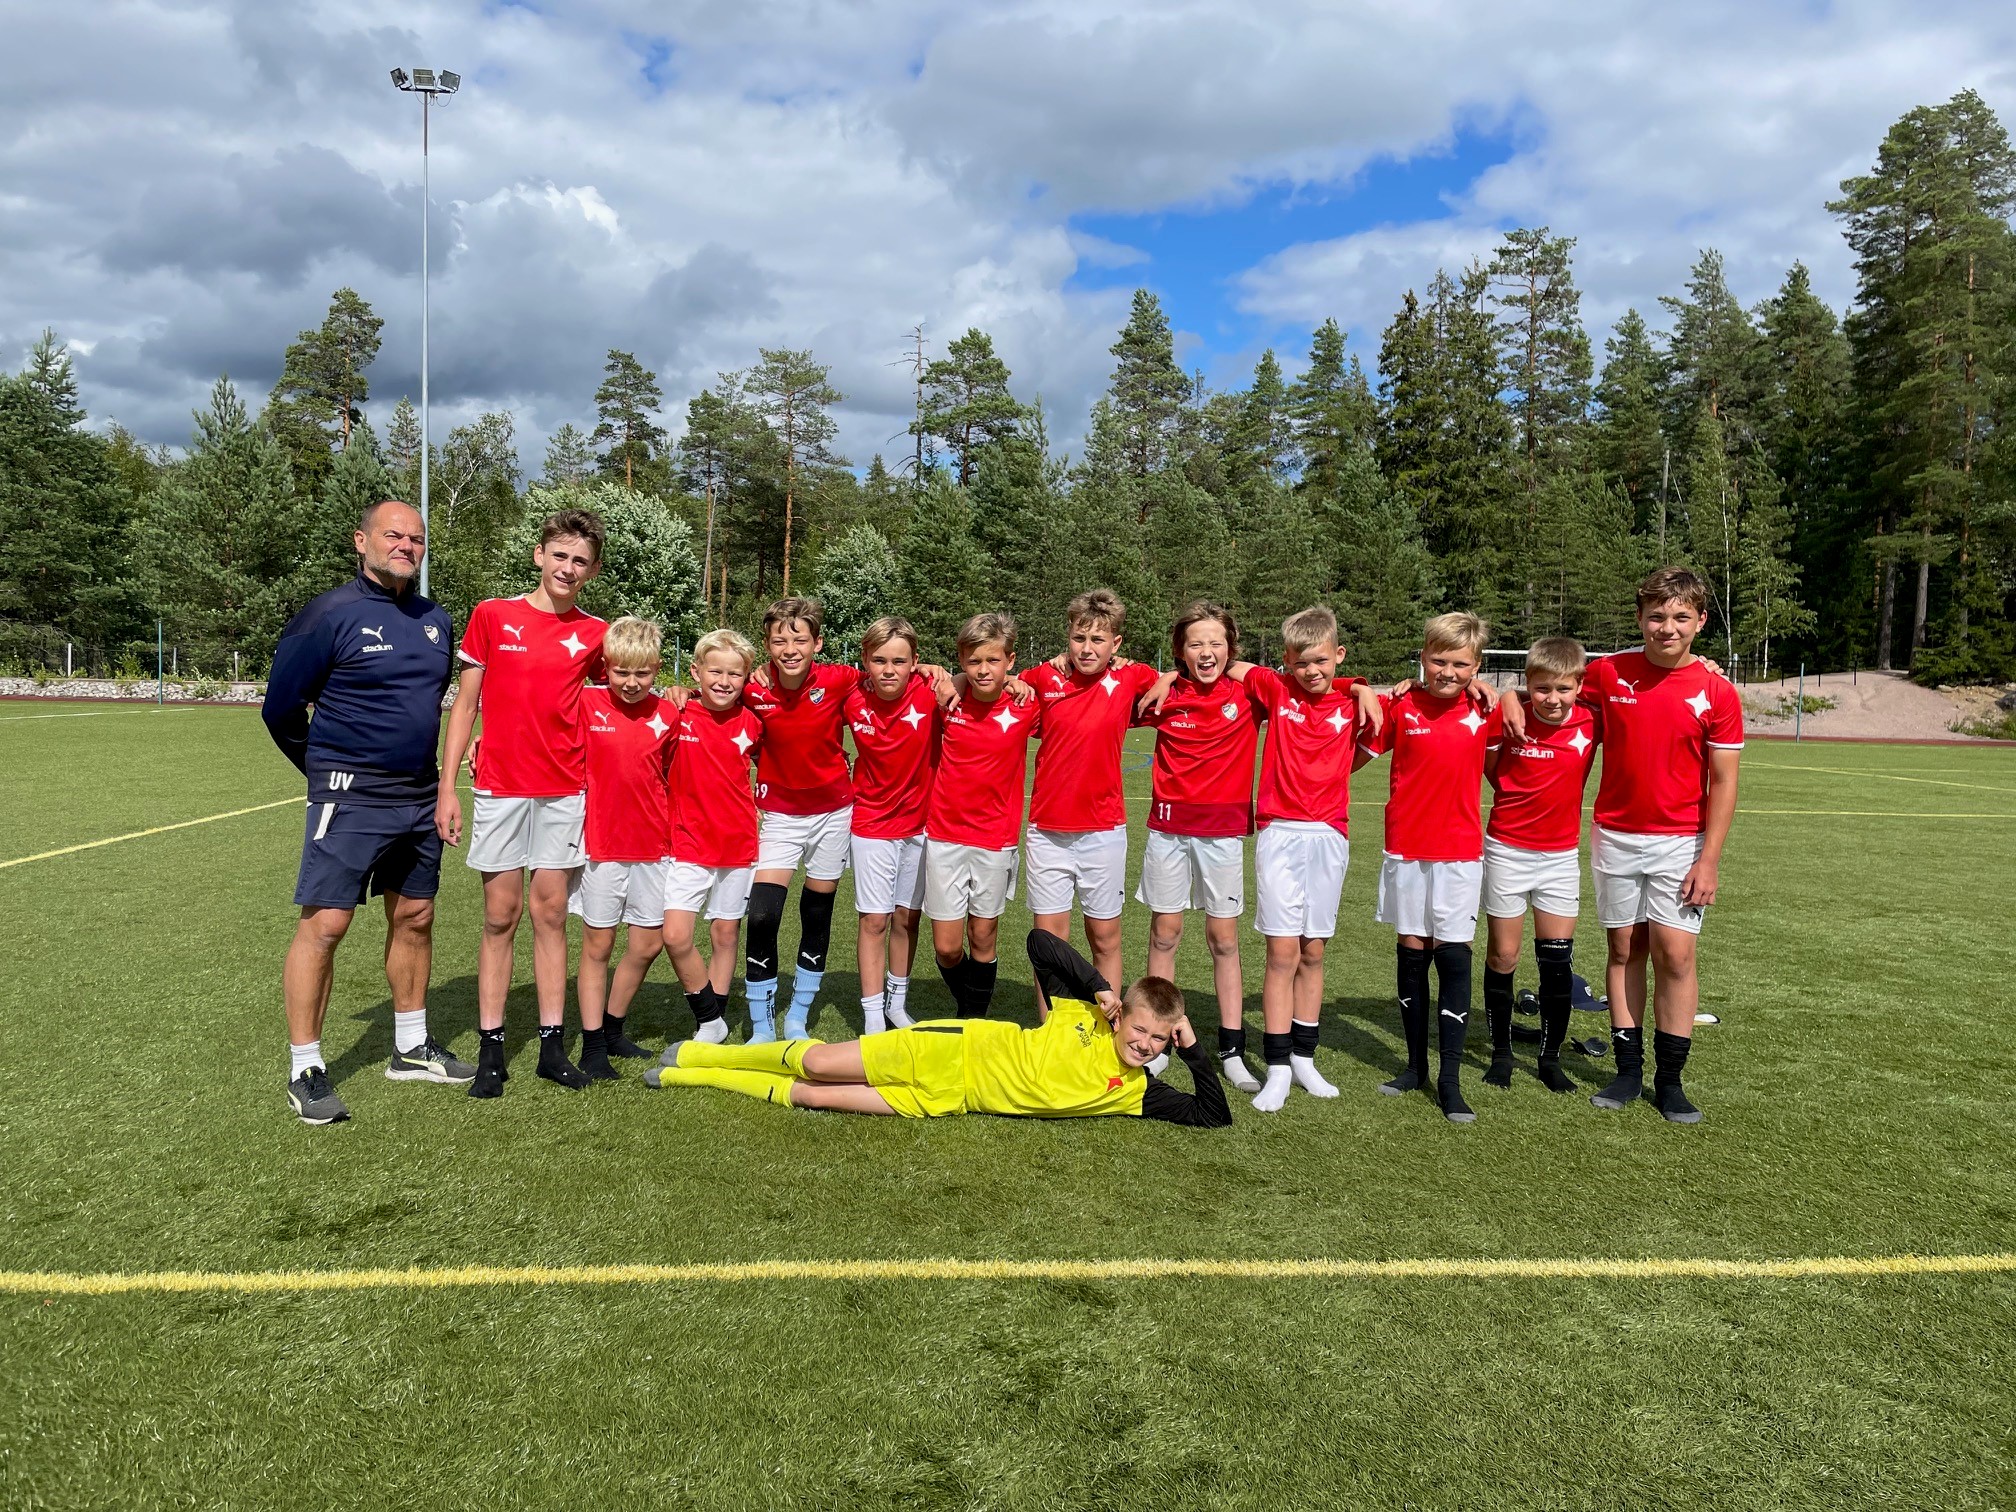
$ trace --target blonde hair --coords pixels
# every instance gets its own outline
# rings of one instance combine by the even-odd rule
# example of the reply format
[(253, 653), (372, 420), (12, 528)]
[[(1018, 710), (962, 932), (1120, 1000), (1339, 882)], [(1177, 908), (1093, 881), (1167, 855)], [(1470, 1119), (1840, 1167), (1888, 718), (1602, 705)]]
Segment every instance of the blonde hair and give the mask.
[(1123, 631), (1126, 614), (1125, 605), (1111, 589), (1099, 588), (1079, 594), (1071, 600), (1066, 609), (1067, 624), (1072, 631), (1082, 626), (1105, 629), (1118, 638)]
[(1299, 612), (1283, 622), (1281, 629), (1285, 659), (1290, 659), (1315, 647), (1339, 640), (1339, 626), (1334, 612), (1326, 606), (1318, 605)]
[(1481, 617), (1465, 612), (1452, 612), (1429, 618), (1424, 627), (1423, 652), (1427, 653), (1457, 649), (1467, 649), (1480, 655), (1489, 641), (1489, 625)]
[(633, 616), (624, 616), (613, 622), (606, 631), (602, 649), (606, 666), (626, 668), (656, 667), (662, 659), (662, 630), (656, 622)]
[(755, 649), (747, 638), (732, 628), (722, 627), (709, 632), (697, 640), (692, 653), (691, 662), (696, 671), (708, 656), (716, 652), (727, 652), (740, 658), (743, 663), (745, 674), (754, 670), (756, 659)]
[(1159, 1021), (1168, 1022), (1182, 1017), (1186, 1010), (1183, 994), (1174, 983), (1163, 977), (1143, 976), (1128, 987), (1122, 997), (1122, 1012), (1141, 1008)]
[(908, 620), (899, 616), (883, 616), (872, 622), (862, 635), (861, 650), (864, 659), (892, 641), (900, 639), (908, 642), (913, 659), (919, 654), (919, 642), (917, 632)]
[(1586, 650), (1580, 642), (1568, 637), (1546, 637), (1534, 642), (1526, 655), (1525, 676), (1529, 684), (1536, 678), (1559, 677), (1582, 677), (1586, 666)]
[(1012, 658), (1018, 633), (1015, 619), (1007, 612), (983, 612), (972, 616), (961, 626), (956, 639), (955, 652), (962, 659), (983, 645), (1000, 641)]

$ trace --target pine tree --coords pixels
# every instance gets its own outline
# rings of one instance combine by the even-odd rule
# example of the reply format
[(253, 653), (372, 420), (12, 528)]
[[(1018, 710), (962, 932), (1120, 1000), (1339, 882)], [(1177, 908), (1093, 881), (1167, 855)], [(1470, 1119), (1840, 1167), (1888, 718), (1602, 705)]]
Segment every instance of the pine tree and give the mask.
[(1606, 361), (1593, 395), (1599, 410), (1591, 441), (1591, 460), (1599, 471), (1616, 482), (1630, 503), (1632, 528), (1643, 531), (1653, 527), (1663, 505), (1663, 491), (1669, 487), (1669, 453), (1662, 425), (1663, 364), (1643, 319), (1634, 308), (1620, 317), (1605, 345)]
[(1591, 366), (1589, 342), (1580, 317), (1580, 295), (1574, 286), (1570, 261), (1574, 238), (1549, 236), (1547, 227), (1507, 232), (1487, 271), (1494, 299), (1503, 312), (1497, 328), (1506, 390), (1516, 421), (1515, 445), (1522, 460), (1523, 480), (1530, 495), (1546, 470), (1566, 462), (1588, 413)]
[(654, 419), (663, 400), (656, 374), (643, 366), (632, 353), (611, 347), (605, 360), (604, 377), (594, 396), (599, 421), (589, 440), (602, 449), (601, 474), (612, 479), (620, 474), (627, 489), (662, 490), (666, 480), (661, 454), (666, 439), (664, 430)]
[(973, 536), (973, 514), (964, 492), (940, 471), (928, 478), (912, 527), (903, 544), (899, 574), (900, 600), (922, 640), (925, 657), (948, 664), (954, 659), (957, 630), (967, 617), (987, 604), (992, 567)]
[(962, 488), (971, 485), (980, 449), (1011, 436), (1026, 412), (1009, 391), (1010, 372), (1005, 362), (996, 355), (990, 335), (970, 328), (965, 335), (949, 344), (944, 357), (930, 362), (924, 367), (918, 417), (914, 424), (919, 435), (942, 440), (953, 457), (956, 480)]
[(284, 353), (282, 373), (274, 387), (263, 419), (288, 455), (297, 486), (307, 495), (319, 495), (334, 465), (330, 447), (345, 448), (369, 398), (368, 368), (379, 353), (383, 321), (355, 291), (347, 286), (336, 291), (320, 328), (302, 331)]
[(540, 481), (546, 487), (561, 487), (585, 484), (596, 471), (596, 459), (590, 438), (571, 422), (565, 422), (549, 437), (544, 457)]
[(1173, 331), (1156, 295), (1138, 288), (1133, 295), (1130, 319), (1109, 351), (1118, 359), (1109, 392), (1111, 410), (1119, 430), (1121, 451), (1129, 474), (1142, 480), (1170, 465), (1175, 458), (1183, 411), (1191, 395), (1191, 382), (1174, 361)]
[(815, 362), (810, 351), (760, 348), (761, 362), (749, 378), (749, 388), (766, 416), (782, 451), (785, 471), (781, 582), (781, 594), (790, 595), (794, 514), (799, 496), (800, 478), (808, 469), (846, 465), (829, 447), (838, 427), (827, 411), (845, 398), (829, 381), (829, 367)]

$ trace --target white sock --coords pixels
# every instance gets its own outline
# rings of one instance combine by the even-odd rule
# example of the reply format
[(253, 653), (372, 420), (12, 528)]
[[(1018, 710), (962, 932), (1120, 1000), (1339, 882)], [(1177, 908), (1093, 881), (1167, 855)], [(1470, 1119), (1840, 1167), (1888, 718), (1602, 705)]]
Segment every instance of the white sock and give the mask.
[(1157, 1055), (1145, 1064), (1143, 1068), (1148, 1074), (1159, 1076), (1166, 1070), (1170, 1060), (1170, 1055), (1166, 1051)]
[(1285, 1103), (1292, 1083), (1290, 1067), (1278, 1065), (1269, 1065), (1264, 1085), (1253, 1099), (1253, 1106), (1256, 1111), (1272, 1113), (1280, 1110)]
[(691, 1037), (693, 1040), (704, 1043), (722, 1043), (726, 1041), (729, 1033), (729, 1025), (725, 1014), (717, 1014), (715, 1017), (699, 1025)]
[(909, 984), (908, 976), (890, 973), (887, 977), (885, 993), (887, 1022), (891, 1027), (902, 1028), (911, 1027), (914, 1023), (905, 1006)]
[(1339, 1095), (1339, 1089), (1328, 1081), (1316, 1070), (1312, 1057), (1291, 1054), (1290, 1069), (1294, 1083), (1310, 1094), (1322, 1098), (1333, 1098)]
[(1262, 1085), (1251, 1073), (1240, 1056), (1220, 1056), (1220, 1063), (1224, 1076), (1229, 1083), (1239, 1090), (1250, 1093), (1258, 1092)]
[(316, 1067), (326, 1067), (319, 1040), (300, 1045), (290, 1044), (290, 1081), (298, 1078), (309, 1069)]
[(426, 1012), (424, 1008), (413, 1012), (394, 1012), (394, 1029), (395, 1047), (401, 1053), (409, 1053), (420, 1048), (427, 1038)]
[(884, 1010), (885, 994), (863, 995), (860, 1000), (863, 1014), (863, 1035), (885, 1032), (887, 1027)]

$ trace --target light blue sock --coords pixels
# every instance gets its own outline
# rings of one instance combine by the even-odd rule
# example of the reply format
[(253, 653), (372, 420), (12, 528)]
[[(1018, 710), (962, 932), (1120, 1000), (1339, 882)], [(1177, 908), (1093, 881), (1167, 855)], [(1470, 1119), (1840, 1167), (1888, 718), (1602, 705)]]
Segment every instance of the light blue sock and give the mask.
[(748, 1043), (764, 1043), (776, 1039), (773, 1010), (777, 985), (775, 977), (761, 981), (744, 981), (751, 1023)]
[(823, 979), (823, 972), (806, 970), (801, 966), (795, 971), (792, 996), (786, 1016), (785, 1037), (793, 1039), (806, 1037), (809, 1017)]

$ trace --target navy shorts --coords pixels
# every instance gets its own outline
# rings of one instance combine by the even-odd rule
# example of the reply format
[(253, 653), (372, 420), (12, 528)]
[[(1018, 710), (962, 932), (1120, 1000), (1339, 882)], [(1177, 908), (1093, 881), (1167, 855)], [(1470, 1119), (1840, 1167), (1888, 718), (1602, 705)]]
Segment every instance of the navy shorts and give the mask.
[(434, 826), (435, 804), (431, 802), (380, 806), (339, 802), (311, 802), (307, 808), (305, 837), (294, 903), (302, 907), (355, 909), (370, 896), (391, 893), (430, 899), (438, 892), (443, 844)]

